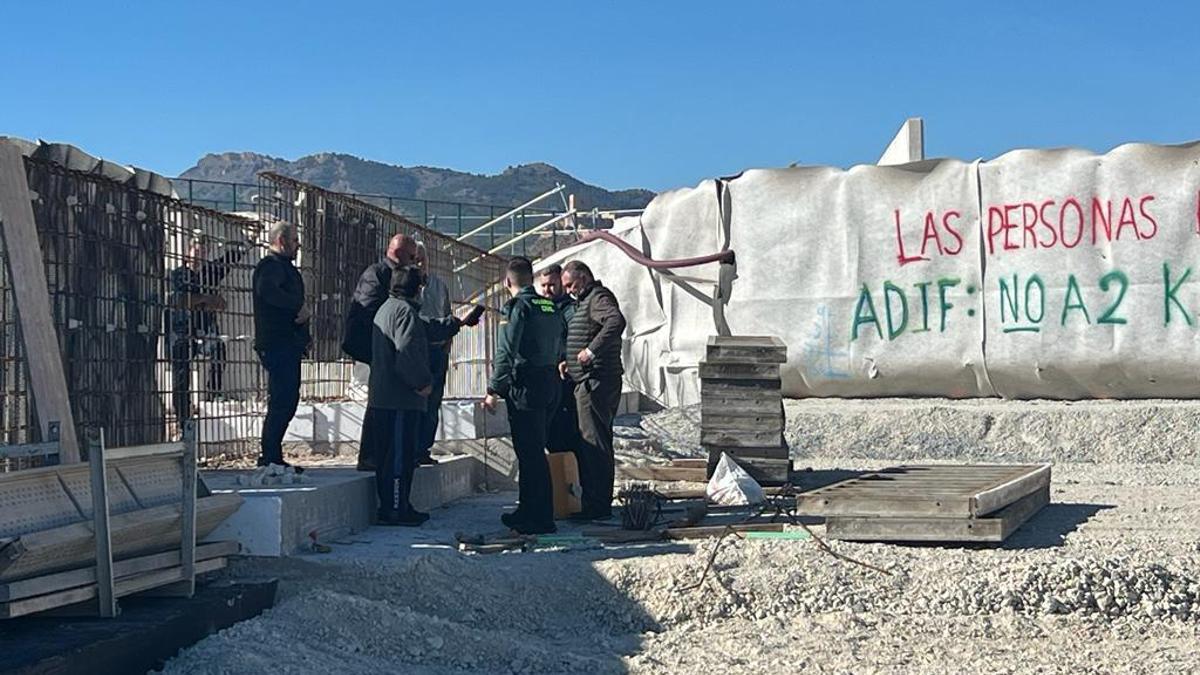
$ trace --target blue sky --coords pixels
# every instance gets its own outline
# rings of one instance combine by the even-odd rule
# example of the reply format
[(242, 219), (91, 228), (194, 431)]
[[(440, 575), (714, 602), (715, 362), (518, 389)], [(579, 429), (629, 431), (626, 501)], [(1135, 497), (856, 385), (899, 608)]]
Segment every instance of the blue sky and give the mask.
[(604, 187), (673, 188), (747, 168), (801, 163), (843, 166), (874, 161), (905, 116), (924, 116), (929, 156), (991, 157), (1013, 148), (1075, 145), (1101, 151), (1126, 141), (1178, 142), (1200, 138), (1200, 3), (1020, 2), (534, 2), (143, 2), (121, 10), (103, 2), (12, 2), (4, 2), (5, 36), (0, 42), (0, 134), (70, 142), (99, 155), (174, 176), (207, 152), (250, 150), (289, 158), (331, 150), (404, 165), (423, 164), (489, 174), (514, 164), (543, 160)]

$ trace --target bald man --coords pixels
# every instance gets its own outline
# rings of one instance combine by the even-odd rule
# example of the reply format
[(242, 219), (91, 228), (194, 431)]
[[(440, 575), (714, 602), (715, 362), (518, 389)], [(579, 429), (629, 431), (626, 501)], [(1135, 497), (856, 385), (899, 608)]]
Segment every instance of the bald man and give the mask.
[[(360, 364), (369, 364), (371, 360), (371, 347), (372, 327), (376, 313), (388, 298), (391, 279), (394, 271), (413, 264), (417, 251), (417, 241), (405, 234), (397, 234), (391, 238), (383, 259), (367, 267), (361, 275), (354, 292), (351, 306), (347, 315), (342, 350)], [(387, 420), (376, 419), (380, 412), (369, 407), (364, 416), (357, 468), (361, 471), (375, 471), (375, 451), (391, 443), (392, 429)]]

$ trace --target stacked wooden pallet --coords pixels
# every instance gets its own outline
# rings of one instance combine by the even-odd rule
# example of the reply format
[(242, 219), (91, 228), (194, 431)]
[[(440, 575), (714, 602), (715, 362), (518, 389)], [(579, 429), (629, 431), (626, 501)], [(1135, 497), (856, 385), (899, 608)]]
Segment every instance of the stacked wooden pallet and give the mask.
[(864, 541), (1002, 542), (1050, 501), (1051, 466), (1044, 465), (939, 465), (901, 466), (867, 474), (798, 495), (798, 514), (826, 517), (826, 535), (833, 539)]
[(699, 364), (701, 387), (701, 443), (708, 453), (708, 476), (712, 473), (722, 453), (727, 454), (760, 483), (775, 484), (788, 482), (790, 467), (787, 447), (783, 437), (784, 423), (780, 368), (786, 361), (786, 346), (778, 337), (740, 336), (711, 336), (708, 341), (705, 360)]

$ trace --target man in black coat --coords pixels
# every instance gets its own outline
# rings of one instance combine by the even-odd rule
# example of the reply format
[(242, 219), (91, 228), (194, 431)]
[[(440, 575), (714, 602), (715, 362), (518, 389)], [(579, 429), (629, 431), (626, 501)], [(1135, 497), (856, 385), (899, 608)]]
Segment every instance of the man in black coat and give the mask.
[(280, 221), (269, 230), (270, 250), (256, 266), (252, 277), (255, 336), (254, 347), (268, 375), (268, 405), (262, 428), (261, 449), (258, 465), (276, 464), (287, 466), (283, 458), (282, 441), (299, 403), (301, 376), (301, 361), (310, 343), (309, 324), (311, 311), (305, 300), (304, 282), (294, 262), (300, 247), (296, 226)]
[(577, 302), (567, 329), (565, 360), (560, 366), (561, 375), (575, 381), (575, 396), (580, 436), (577, 454), (582, 490), (582, 510), (571, 517), (580, 521), (610, 518), (615, 476), (615, 459), (613, 449), (613, 422), (618, 409), (622, 386), (622, 334), (626, 326), (626, 321), (612, 292), (596, 280), (586, 264), (572, 260), (563, 267), (563, 285)]

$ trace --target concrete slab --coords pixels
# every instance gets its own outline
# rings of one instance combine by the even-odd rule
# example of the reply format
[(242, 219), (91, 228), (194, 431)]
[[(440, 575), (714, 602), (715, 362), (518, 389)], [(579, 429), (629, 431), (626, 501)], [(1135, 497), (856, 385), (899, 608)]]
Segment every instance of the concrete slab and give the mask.
[[(374, 474), (347, 468), (311, 468), (304, 473), (305, 484), (253, 487), (237, 485), (237, 477), (251, 471), (220, 470), (203, 472), (204, 481), (214, 493), (236, 492), (244, 498), (243, 506), (213, 532), (207, 540), (238, 540), (245, 555), (277, 557), (293, 555), (308, 549), (312, 543), (308, 533), (316, 531), (319, 542), (326, 543), (366, 529), (371, 523), (377, 510)], [(431, 510), (474, 493), (483, 476), (482, 466), (470, 457), (459, 456), (441, 460), (437, 466), (419, 467), (414, 478), (412, 502), (419, 510)]]
[[(362, 423), (366, 409), (365, 403), (360, 401), (345, 401), (336, 403), (304, 404), (299, 406), (285, 437), (285, 442), (322, 442), (327, 443), (358, 442), (361, 437)], [(475, 399), (452, 399), (443, 402), (439, 422), (437, 440), (455, 440), (502, 436), (510, 433), (505, 407), (502, 402), (495, 414), (489, 414), (483, 409), (480, 401)]]

